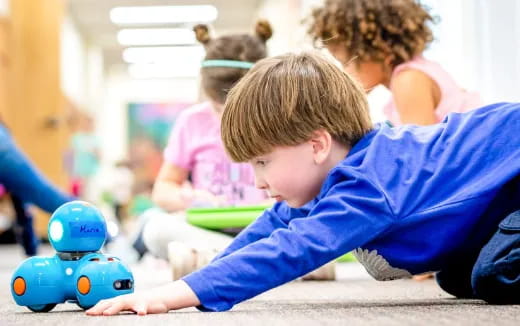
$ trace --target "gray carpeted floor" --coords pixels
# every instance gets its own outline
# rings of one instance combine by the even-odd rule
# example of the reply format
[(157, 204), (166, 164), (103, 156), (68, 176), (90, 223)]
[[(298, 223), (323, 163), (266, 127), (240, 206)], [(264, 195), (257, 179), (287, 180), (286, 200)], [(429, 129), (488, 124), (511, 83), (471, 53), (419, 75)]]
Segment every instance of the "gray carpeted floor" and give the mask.
[[(362, 324), (383, 325), (520, 325), (520, 306), (493, 306), (477, 300), (457, 300), (442, 292), (432, 280), (419, 282), (410, 280), (404, 280), (389, 282), (378, 282), (370, 279), (361, 266), (355, 263), (339, 264), (337, 268), (338, 280), (334, 282), (293, 282), (272, 290), (249, 301), (236, 306), (232, 311), (223, 313), (201, 313), (194, 309), (186, 309), (166, 314), (141, 317), (129, 314), (112, 317), (88, 317), (74, 304), (60, 304), (52, 312), (37, 314), (15, 304), (8, 289), (12, 271), (23, 258), (19, 247), (10, 245), (1, 245), (0, 250), (1, 255), (0, 266), (0, 325), (129, 325), (133, 324), (146, 325), (290, 325), (358, 325)], [(149, 259), (133, 267), (137, 290), (169, 281), (169, 272), (167, 266), (156, 261)]]

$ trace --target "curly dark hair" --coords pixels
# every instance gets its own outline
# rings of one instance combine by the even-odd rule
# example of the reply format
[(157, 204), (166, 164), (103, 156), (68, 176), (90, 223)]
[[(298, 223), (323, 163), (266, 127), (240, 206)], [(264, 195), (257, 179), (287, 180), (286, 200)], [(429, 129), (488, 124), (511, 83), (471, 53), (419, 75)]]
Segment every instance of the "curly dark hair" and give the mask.
[[(272, 36), (272, 28), (268, 21), (264, 20), (258, 20), (255, 26), (255, 35), (246, 34), (226, 35), (212, 39), (209, 34), (209, 29), (207, 25), (199, 24), (194, 27), (194, 31), (199, 42), (204, 45), (206, 53), (205, 60), (216, 59), (236, 60), (250, 62), (255, 62), (266, 57), (267, 53), (266, 41)], [(213, 100), (219, 103), (224, 103), (228, 92), (238, 81), (242, 77), (247, 73), (247, 69), (223, 67), (210, 67), (201, 69), (202, 86), (207, 95)]]
[(343, 44), (350, 58), (357, 58), (364, 61), (372, 60), (377, 61), (382, 61), (390, 56), (392, 66), (396, 66), (411, 59), (415, 56), (421, 54), (433, 38), (431, 30), (428, 26), (428, 22), (434, 23), (436, 19), (429, 14), (427, 8), (413, 0), (326, 0), (324, 5), (313, 10), (308, 20), (310, 24), (308, 33), (313, 39), (315, 45), (320, 42), (324, 44)]

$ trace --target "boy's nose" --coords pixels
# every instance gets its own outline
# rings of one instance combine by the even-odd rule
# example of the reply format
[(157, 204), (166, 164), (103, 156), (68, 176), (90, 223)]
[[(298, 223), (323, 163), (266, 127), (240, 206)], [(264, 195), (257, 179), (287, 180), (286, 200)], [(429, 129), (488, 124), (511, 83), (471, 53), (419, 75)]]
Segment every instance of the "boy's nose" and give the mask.
[(260, 178), (257, 176), (255, 176), (255, 187), (259, 189), (263, 190), (267, 189), (267, 185), (264, 180)]

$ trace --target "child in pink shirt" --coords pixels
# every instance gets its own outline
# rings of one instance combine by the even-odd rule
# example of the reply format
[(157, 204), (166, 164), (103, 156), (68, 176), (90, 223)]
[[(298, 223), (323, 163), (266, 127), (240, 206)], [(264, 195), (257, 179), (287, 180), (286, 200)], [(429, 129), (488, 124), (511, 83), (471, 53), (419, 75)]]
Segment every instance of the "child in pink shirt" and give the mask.
[[(265, 192), (255, 189), (253, 172), (249, 165), (231, 162), (225, 152), (220, 136), (220, 115), (213, 106), (211, 102), (204, 102), (182, 112), (177, 119), (167, 146), (164, 151), (164, 164), (189, 171), (191, 175), (191, 185), (195, 191), (206, 191), (218, 198), (213, 198), (213, 204), (232, 205), (243, 205), (259, 203), (265, 199)], [(195, 206), (211, 205), (212, 201), (204, 203), (209, 197), (198, 197), (194, 194), (191, 201), (186, 199), (185, 204)]]
[(433, 20), (425, 8), (413, 0), (327, 0), (322, 7), (315, 9), (312, 14), (309, 32), (313, 39), (322, 43), (345, 68), (347, 72), (357, 77), (367, 92), (381, 84), (391, 90), (392, 98), (384, 108), (385, 117), (395, 125), (410, 124), (428, 125), (440, 122), (449, 112), (464, 112), (482, 105), (478, 94), (467, 92), (457, 85), (453, 79), (439, 64), (425, 59), (420, 55), (433, 38), (429, 25)]
[(255, 35), (229, 35), (211, 39), (207, 25), (197, 25), (194, 29), (198, 41), (205, 46), (206, 55), (201, 67), (202, 88), (210, 100), (184, 110), (177, 119), (164, 152), (164, 160), (152, 192), (152, 200), (161, 208), (144, 213), (145, 225), (142, 232), (142, 238), (147, 249), (155, 256), (169, 260), (172, 266), (174, 280), (196, 267), (205, 264), (213, 255), (222, 250), (233, 240), (230, 236), (196, 227), (187, 223), (183, 211), (190, 207), (205, 207), (228, 206), (257, 204), (267, 199), (266, 193), (255, 188), (253, 171), (249, 165), (234, 163), (227, 157), (220, 136), (220, 120), (227, 93), (232, 86), (259, 60), (266, 57), (266, 41), (273, 35), (268, 21), (257, 21)]
[[(435, 85), (439, 88), (440, 96), (434, 111), (435, 123), (442, 121), (450, 112), (465, 112), (478, 107), (482, 105), (480, 97), (477, 92), (469, 92), (459, 87), (451, 76), (437, 63), (426, 59), (422, 57), (417, 57), (409, 61), (401, 64), (394, 68), (390, 82), (390, 88), (392, 88), (392, 80), (396, 80), (397, 76), (401, 73), (407, 70), (415, 70), (422, 73), (432, 80)], [(400, 117), (400, 112), (395, 100), (393, 98), (384, 106), (384, 111), (385, 115), (392, 124), (397, 125), (403, 124)], [(408, 121), (412, 123), (415, 121)]]

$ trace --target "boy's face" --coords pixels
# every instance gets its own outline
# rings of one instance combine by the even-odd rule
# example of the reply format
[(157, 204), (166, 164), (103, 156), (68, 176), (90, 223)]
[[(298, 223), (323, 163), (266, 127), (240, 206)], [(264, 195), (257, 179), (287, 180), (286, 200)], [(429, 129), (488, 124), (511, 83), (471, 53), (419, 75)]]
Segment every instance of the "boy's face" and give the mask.
[(314, 151), (312, 143), (307, 142), (296, 146), (282, 147), (276, 147), (271, 153), (255, 158), (249, 162), (253, 165), (255, 176), (255, 183), (256, 187), (267, 191), (271, 197), (277, 201), (281, 201), (285, 200), (289, 206), (294, 208), (301, 207), (319, 194), (323, 182), (329, 170), (322, 165), (316, 164)]

